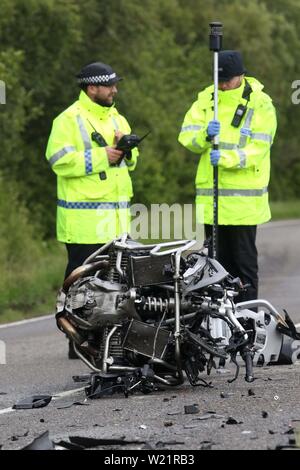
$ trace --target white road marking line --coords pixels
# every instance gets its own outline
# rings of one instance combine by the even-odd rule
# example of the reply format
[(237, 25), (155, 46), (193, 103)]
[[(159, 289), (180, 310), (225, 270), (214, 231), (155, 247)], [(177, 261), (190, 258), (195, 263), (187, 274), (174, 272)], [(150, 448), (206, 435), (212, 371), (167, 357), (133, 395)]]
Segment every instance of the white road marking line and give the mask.
[(21, 320), (19, 321), (6, 324), (2, 324), (0, 325), (0, 329), (27, 324), (32, 323), (43, 320), (54, 319), (55, 319), (55, 315), (54, 314), (50, 314), (52, 315), (49, 315), (37, 317), (30, 319)]
[(84, 386), (76, 389), (74, 389), (67, 391), (61, 392), (53, 395), (53, 396), (52, 400), (56, 400), (73, 394), (84, 390), (86, 387)]
[[(79, 388), (66, 391), (57, 393), (53, 395), (52, 396), (52, 400), (50, 401), (55, 401), (65, 397), (68, 396), (72, 395), (84, 390), (85, 388), (85, 386)], [(4, 414), (17, 411), (21, 411), (22, 410), (17, 410), (11, 407), (8, 408), (0, 410), (0, 415), (3, 414)]]
[(18, 411), (14, 409), (10, 407), (11, 408), (5, 408), (7, 409), (0, 410), (0, 415), (3, 414), (11, 412)]

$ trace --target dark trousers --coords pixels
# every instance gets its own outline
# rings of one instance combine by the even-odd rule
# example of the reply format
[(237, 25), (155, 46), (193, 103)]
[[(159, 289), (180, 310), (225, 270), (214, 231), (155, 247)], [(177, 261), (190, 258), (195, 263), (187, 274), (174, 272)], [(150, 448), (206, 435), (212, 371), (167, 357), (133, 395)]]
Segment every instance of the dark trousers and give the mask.
[(82, 265), (86, 258), (87, 258), (98, 249), (104, 245), (102, 244), (66, 244), (68, 255), (68, 262), (65, 273), (65, 280), (73, 270)]
[[(217, 259), (228, 272), (234, 277), (239, 277), (243, 284), (250, 284), (246, 292), (243, 292), (235, 298), (235, 303), (250, 300), (254, 300), (258, 298), (258, 259), (256, 244), (256, 238), (257, 226), (228, 226), (220, 225), (218, 228), (218, 236)], [(206, 238), (212, 235), (212, 225), (205, 225), (205, 230)]]

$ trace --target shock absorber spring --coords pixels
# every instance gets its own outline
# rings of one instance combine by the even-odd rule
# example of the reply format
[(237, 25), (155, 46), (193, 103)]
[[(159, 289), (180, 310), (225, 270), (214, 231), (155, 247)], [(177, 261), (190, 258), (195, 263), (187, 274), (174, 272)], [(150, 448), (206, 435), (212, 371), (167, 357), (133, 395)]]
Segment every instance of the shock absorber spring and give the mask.
[(144, 304), (143, 308), (144, 310), (148, 309), (150, 311), (160, 312), (162, 313), (169, 310), (171, 304), (169, 299), (163, 299), (160, 297), (147, 297)]

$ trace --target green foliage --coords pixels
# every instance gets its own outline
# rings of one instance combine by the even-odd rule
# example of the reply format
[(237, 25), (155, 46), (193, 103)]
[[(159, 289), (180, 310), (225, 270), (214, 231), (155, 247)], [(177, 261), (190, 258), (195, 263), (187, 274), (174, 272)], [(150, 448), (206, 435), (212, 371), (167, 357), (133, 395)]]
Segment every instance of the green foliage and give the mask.
[(1, 280), (0, 287), (0, 305), (1, 321), (7, 320), (7, 313), (15, 315), (16, 312), (31, 313), (38, 309), (40, 314), (43, 311), (41, 307), (44, 303), (47, 313), (54, 309), (55, 292), (61, 284), (65, 262), (65, 257), (62, 252), (62, 247), (58, 247), (57, 243), (42, 241), (41, 231), (37, 224), (33, 222), (30, 212), (25, 207), (17, 193), (16, 184), (7, 182), (1, 177), (0, 182), (0, 275)]

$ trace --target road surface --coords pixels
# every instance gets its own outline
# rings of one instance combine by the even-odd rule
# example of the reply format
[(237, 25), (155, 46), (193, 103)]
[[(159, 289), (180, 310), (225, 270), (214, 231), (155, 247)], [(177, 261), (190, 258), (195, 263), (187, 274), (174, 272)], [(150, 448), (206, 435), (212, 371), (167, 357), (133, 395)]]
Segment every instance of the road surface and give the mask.
[[(274, 366), (255, 369), (257, 380), (250, 385), (243, 380), (243, 370), (236, 382), (229, 384), (226, 380), (233, 376), (233, 370), (225, 370), (223, 374), (213, 373), (209, 378), (214, 388), (192, 387), (186, 383), (182, 386), (148, 395), (119, 396), (86, 401), (84, 405), (65, 406), (76, 401), (84, 402), (85, 397), (84, 390), (74, 391), (84, 384), (73, 383), (72, 376), (90, 372), (79, 360), (71, 361), (67, 359), (67, 343), (63, 334), (58, 331), (52, 317), (0, 328), (0, 347), (6, 345), (6, 365), (0, 365), (0, 446), (4, 449), (20, 449), (45, 431), (49, 431), (51, 439), (57, 442), (70, 436), (88, 436), (98, 438), (123, 438), (141, 442), (121, 447), (127, 450), (148, 448), (158, 450), (170, 449), (183, 451), (203, 448), (220, 449), (273, 449), (278, 445), (288, 444), (293, 435), (286, 433), (300, 426), (300, 403), (299, 364), (288, 366)], [(287, 309), (296, 323), (300, 323), (300, 314), (298, 306), (300, 292), (300, 221), (269, 223), (259, 228), (258, 239), (261, 287), (260, 296), (269, 300), (278, 310)], [(56, 395), (48, 407), (32, 410), (12, 410), (11, 406), (22, 398), (38, 394)], [(199, 414), (185, 414), (184, 405), (198, 404)], [(112, 445), (105, 448), (113, 449)]]

